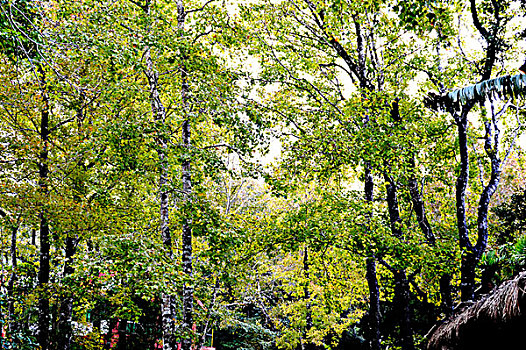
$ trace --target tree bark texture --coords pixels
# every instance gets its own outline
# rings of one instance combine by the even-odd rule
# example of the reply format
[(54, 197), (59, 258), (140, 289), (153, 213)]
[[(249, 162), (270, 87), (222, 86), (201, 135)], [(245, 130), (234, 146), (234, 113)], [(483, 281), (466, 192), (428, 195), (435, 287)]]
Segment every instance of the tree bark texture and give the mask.
[(17, 245), (16, 241), (17, 237), (18, 225), (13, 225), (11, 228), (11, 245), (10, 250), (11, 264), (12, 272), (8, 282), (7, 288), (8, 304), (8, 318), (9, 322), (8, 329), (12, 335), (16, 331), (18, 327), (17, 323), (15, 319), (15, 311), (14, 288), (14, 284), (16, 280), (17, 256)]
[[(182, 238), (182, 257), (183, 273), (189, 278), (183, 285), (183, 328), (187, 334), (182, 341), (182, 350), (191, 350), (192, 341), (193, 309), (193, 288), (191, 279), (193, 274), (192, 257), (192, 220), (189, 212), (183, 223)], [(190, 202), (191, 189), (190, 162), (186, 160), (183, 163), (183, 190), (185, 194), (186, 201)], [(190, 132), (188, 120), (183, 123), (183, 142), (185, 145), (189, 145), (190, 137)], [(188, 202), (187, 207), (189, 206)]]
[(304, 299), (306, 303), (306, 325), (305, 329), (303, 333), (303, 341), (305, 350), (315, 350), (316, 348), (315, 344), (314, 344), (308, 340), (308, 334), (313, 326), (312, 315), (310, 300), (310, 292), (309, 287), (310, 281), (309, 264), (309, 260), (308, 247), (305, 243), (303, 258), (303, 262), (304, 278), (305, 279), (304, 286)]
[(416, 171), (416, 166), (414, 156), (410, 160), (410, 166), (413, 173), (408, 180), (408, 185), (412, 203), (420, 229), (426, 238), (428, 244), (434, 247), (435, 243), (435, 237), (431, 226), (427, 218), (424, 202), (421, 192), (419, 189), (419, 185), (417, 180), (414, 174)]
[[(461, 267), (461, 301), (468, 301), (473, 300), (475, 296), (475, 289), (476, 267), (486, 247), (488, 236), (487, 218), (490, 201), (500, 181), (500, 159), (498, 158), (499, 144), (498, 126), (493, 113), (491, 122), (486, 122), (485, 150), (491, 162), (491, 173), (489, 183), (484, 187), (479, 199), (477, 211), (477, 241), (474, 246), (469, 239), (469, 233), (466, 221), (466, 190), (469, 178), (468, 123), (468, 115), (476, 102), (470, 101), (463, 106), (459, 114), (454, 111), (450, 111), (456, 122), (459, 141), (460, 171), (457, 177), (456, 188), (456, 202), (459, 243), (462, 252)], [(484, 60), (484, 66), (481, 73), (481, 81), (489, 79), (496, 61), (497, 53), (502, 47), (499, 31), (504, 17), (500, 14), (502, 5), (495, 1), (491, 3), (492, 8), (490, 21), (492, 21), (490, 30), (484, 27), (479, 18), (475, 0), (470, 0), (470, 13), (475, 27), (486, 43), (486, 56)]]
[[(170, 259), (173, 259), (172, 242), (169, 224), (169, 201), (168, 178), (168, 168), (166, 150), (167, 152), (167, 141), (163, 130), (165, 126), (166, 110), (160, 98), (158, 86), (158, 73), (155, 69), (151, 56), (150, 48), (148, 47), (145, 55), (147, 64), (147, 68), (146, 75), (148, 79), (150, 87), (150, 94), (151, 108), (160, 136), (157, 137), (157, 151), (159, 159), (159, 187), (160, 209), (160, 229), (161, 237), (166, 253)], [(176, 340), (173, 334), (174, 328), (174, 318), (172, 302), (173, 298), (165, 292), (162, 296), (161, 312), (162, 318), (163, 350), (171, 350), (177, 348)]]
[(395, 281), (394, 302), (395, 310), (397, 310), (396, 314), (400, 316), (400, 338), (401, 348), (404, 350), (414, 350), (413, 330), (411, 321), (412, 319), (412, 313), (410, 305), (410, 291), (408, 279), (404, 270), (400, 270), (395, 273), (394, 277)]
[[(150, 102), (152, 114), (157, 127), (158, 135), (156, 139), (159, 162), (159, 188), (160, 210), (160, 233), (164, 248), (169, 259), (173, 259), (172, 241), (170, 229), (169, 214), (168, 164), (167, 159), (167, 155), (168, 143), (165, 131), (166, 110), (160, 98), (159, 85), (158, 79), (159, 75), (155, 67), (151, 54), (151, 48), (148, 46), (145, 51), (146, 69), (145, 74), (149, 82), (150, 94)], [(174, 335), (174, 297), (163, 292), (161, 307), (163, 350), (172, 350), (177, 349), (176, 337)], [(150, 2), (142, 9), (150, 16)]]
[(451, 280), (452, 278), (450, 274), (445, 273), (441, 276), (439, 284), (440, 293), (441, 297), (441, 304), (442, 310), (448, 318), (453, 312), (453, 304), (452, 293)]
[[(182, 59), (180, 63), (181, 91), (181, 100), (183, 112), (186, 115), (182, 125), (182, 142), (185, 154), (183, 155), (182, 170), (182, 177), (184, 200), (184, 205), (187, 211), (183, 220), (182, 235), (182, 260), (183, 272), (187, 279), (183, 285), (182, 298), (183, 308), (182, 313), (183, 319), (182, 321), (184, 334), (181, 343), (181, 350), (191, 350), (193, 339), (193, 282), (192, 283), (193, 271), (192, 229), (191, 204), (192, 187), (191, 174), (191, 127), (188, 113), (189, 107), (189, 93), (188, 76), (186, 62), (186, 53), (183, 52)], [(186, 12), (183, 0), (177, 0), (178, 18), (178, 28), (182, 36), (184, 31)]]
[[(380, 308), (380, 289), (378, 285), (378, 280), (376, 274), (376, 259), (374, 255), (367, 258), (366, 263), (366, 271), (365, 276), (369, 290), (369, 312), (367, 321), (368, 329), (367, 329), (369, 348), (371, 350), (380, 350), (380, 321), (381, 317)], [(365, 200), (372, 204), (374, 192), (374, 181), (372, 171), (370, 164), (366, 164), (364, 177), (365, 179), (364, 183), (365, 191)]]
[(493, 112), (492, 121), (485, 123), (486, 132), (485, 139), (485, 150), (490, 160), (491, 168), (490, 179), (481, 192), (477, 208), (477, 240), (475, 244), (470, 241), (468, 228), (466, 221), (466, 205), (465, 201), (466, 193), (466, 189), (469, 177), (469, 161), (467, 131), (467, 114), (471, 108), (468, 104), (463, 110), (461, 115), (457, 120), (457, 128), (459, 136), (459, 151), (461, 158), (461, 170), (457, 179), (456, 190), (457, 222), (459, 234), (459, 241), (462, 252), (461, 269), (461, 301), (469, 301), (475, 298), (476, 267), (486, 248), (488, 237), (488, 214), (490, 201), (497, 188), (500, 179), (501, 171), (501, 160), (498, 155), (499, 149), (499, 132), (496, 118)]
[[(57, 350), (70, 350), (72, 342), (72, 326), (73, 304), (73, 296), (67, 292), (67, 293), (60, 302), (58, 326), (58, 333)], [(65, 247), (65, 256), (63, 276), (65, 279), (74, 272), (73, 261), (76, 250), (77, 239), (74, 238), (68, 235), (66, 238)]]
[[(394, 308), (400, 320), (400, 340), (403, 350), (414, 350), (413, 331), (411, 323), (412, 315), (410, 307), (410, 290), (405, 270), (401, 269), (392, 271), (394, 275), (395, 286), (394, 293)], [(388, 209), (392, 234), (398, 238), (402, 238), (403, 233), (401, 225), (402, 221), (400, 214), (397, 193), (397, 185), (387, 174), (383, 174), (386, 181), (386, 190)]]
[[(380, 350), (380, 326), (381, 314), (380, 309), (379, 288), (376, 269), (376, 258), (373, 256), (369, 256), (366, 261), (366, 279), (368, 284), (369, 296), (368, 331), (367, 329), (368, 337), (368, 341), (370, 350)], [(373, 203), (374, 181), (371, 166), (366, 164), (364, 177), (365, 196), (366, 202)]]
[(380, 311), (379, 288), (376, 269), (376, 260), (373, 256), (366, 259), (366, 279), (368, 283), (369, 295), (368, 329), (367, 329), (369, 348), (371, 350), (380, 350), (380, 325), (381, 315)]
[(386, 194), (390, 224), (391, 231), (393, 235), (398, 238), (402, 238), (402, 227), (401, 229), (402, 221), (400, 215), (399, 208), (397, 192), (397, 187), (395, 183), (389, 176), (389, 175), (384, 173), (384, 178), (386, 182)]
[[(39, 240), (40, 245), (39, 258), (38, 287), (39, 291), (38, 310), (38, 323), (37, 340), (42, 350), (47, 350), (49, 346), (49, 333), (50, 311), (48, 291), (48, 286), (50, 275), (50, 231), (47, 212), (45, 203), (40, 203), (39, 222), (39, 229), (40, 233)], [(42, 106), (41, 111), (40, 130), (41, 150), (39, 154), (38, 165), (39, 174), (38, 185), (44, 202), (49, 194), (48, 182), (49, 172), (48, 158), (49, 154), (48, 149), (49, 136), (50, 132), (49, 123), (50, 114), (49, 101), (46, 85), (47, 83), (44, 70), (42, 66), (38, 64), (38, 72), (40, 77)]]

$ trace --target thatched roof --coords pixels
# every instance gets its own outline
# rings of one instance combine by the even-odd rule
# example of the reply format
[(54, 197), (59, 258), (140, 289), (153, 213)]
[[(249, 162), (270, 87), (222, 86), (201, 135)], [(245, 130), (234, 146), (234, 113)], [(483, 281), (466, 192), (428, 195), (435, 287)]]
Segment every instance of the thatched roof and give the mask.
[(513, 279), (502, 284), (480, 300), (458, 311), (451, 317), (431, 331), (428, 344), (428, 350), (473, 349), (505, 349), (507, 344), (513, 344), (517, 341), (524, 342), (523, 332), (526, 327), (526, 272), (523, 272)]

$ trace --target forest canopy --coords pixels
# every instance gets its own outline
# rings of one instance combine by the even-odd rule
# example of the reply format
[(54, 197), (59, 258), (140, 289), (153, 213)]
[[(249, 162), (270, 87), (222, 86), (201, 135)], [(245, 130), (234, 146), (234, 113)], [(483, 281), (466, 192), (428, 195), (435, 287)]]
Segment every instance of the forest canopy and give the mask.
[[(427, 349), (432, 330), (442, 323), (447, 342), (470, 349), (470, 343), (452, 331), (471, 304), (492, 312), (487, 295), (507, 296), (497, 285), (521, 275), (526, 267), (526, 159), (523, 151), (526, 116), (526, 2), (522, 0), (412, 0), (250, 0), (116, 0), (0, 0), (0, 349), (54, 350), (107, 349), (220, 350)], [(432, 335), (435, 346), (445, 340)]]

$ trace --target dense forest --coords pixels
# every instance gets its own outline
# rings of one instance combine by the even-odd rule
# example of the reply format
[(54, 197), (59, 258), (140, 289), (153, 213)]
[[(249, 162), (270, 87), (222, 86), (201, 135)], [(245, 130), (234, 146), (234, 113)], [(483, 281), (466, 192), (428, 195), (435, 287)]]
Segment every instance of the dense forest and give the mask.
[(526, 163), (524, 130), (526, 126), (526, 1), (503, 0), (173, 0), (0, 0), (0, 348), (25, 350), (136, 349), (344, 350), (427, 349), (431, 329), (526, 269)]

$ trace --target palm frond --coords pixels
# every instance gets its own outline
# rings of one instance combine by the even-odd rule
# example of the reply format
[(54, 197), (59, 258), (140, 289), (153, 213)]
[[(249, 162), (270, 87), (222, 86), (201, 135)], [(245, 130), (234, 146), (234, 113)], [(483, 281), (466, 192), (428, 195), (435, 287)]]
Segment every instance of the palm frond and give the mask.
[(448, 110), (452, 108), (459, 111), (464, 104), (475, 102), (483, 102), (487, 100), (501, 99), (505, 98), (526, 96), (526, 74), (518, 74), (511, 76), (505, 76), (483, 81), (479, 83), (459, 89), (457, 89), (443, 95), (438, 95), (431, 92), (424, 100), (426, 106), (435, 110)]

